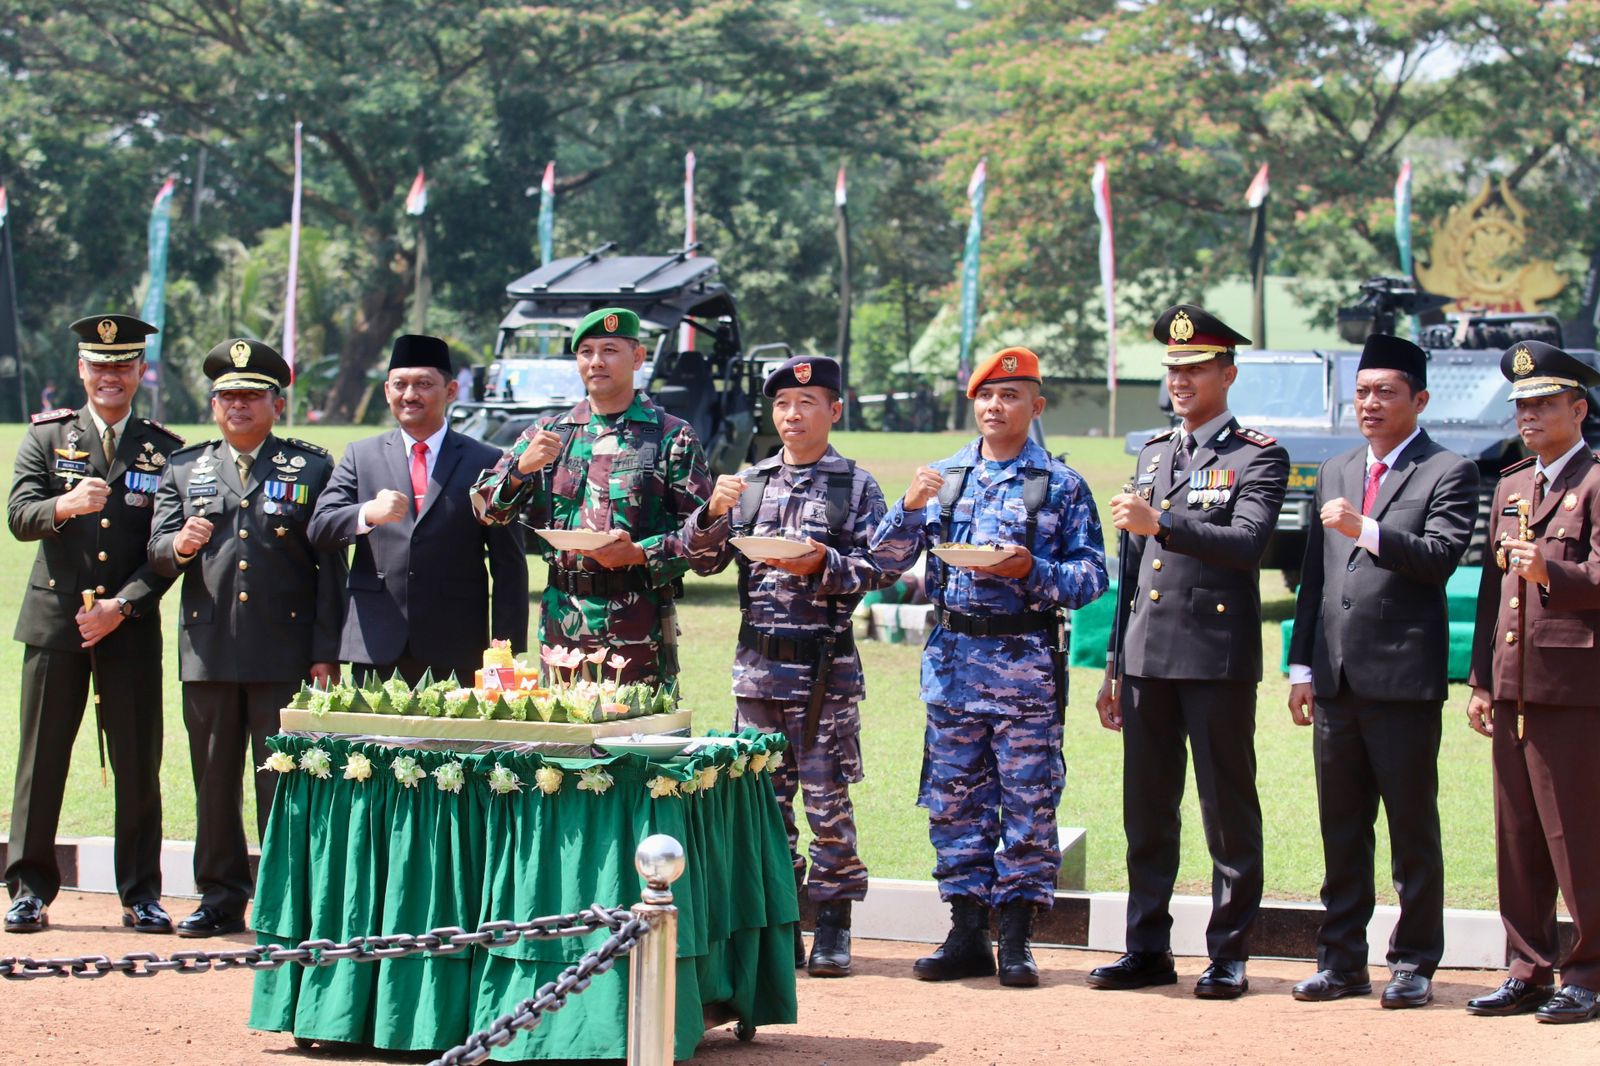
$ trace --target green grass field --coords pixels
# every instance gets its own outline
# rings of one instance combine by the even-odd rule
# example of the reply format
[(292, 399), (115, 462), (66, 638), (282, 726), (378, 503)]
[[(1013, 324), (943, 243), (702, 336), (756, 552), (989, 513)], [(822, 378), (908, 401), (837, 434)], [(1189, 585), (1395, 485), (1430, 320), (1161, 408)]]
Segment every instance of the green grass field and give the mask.
[[(862, 711), (867, 780), (853, 789), (864, 859), (875, 876), (928, 878), (933, 867), (924, 814), (914, 806), (924, 715), (918, 696), (919, 648), (869, 643), (862, 648), (870, 693)], [(1259, 690), (1257, 736), (1259, 786), (1265, 819), (1267, 893), (1278, 898), (1315, 900), (1323, 874), (1309, 731), (1293, 727), (1285, 707), (1288, 684), (1273, 668)], [(1100, 672), (1072, 670), (1066, 741), (1067, 786), (1060, 812), (1061, 823), (1088, 829), (1088, 888), (1104, 892), (1125, 889), (1121, 819), (1121, 758), (1118, 737), (1100, 727), (1092, 706)], [(1489, 746), (1461, 723), (1467, 692), (1457, 685), (1446, 707), (1440, 771), (1448, 905), (1492, 908), (1495, 898)], [(696, 730), (728, 726), (733, 708), (728, 681), (737, 626), (736, 594), (731, 571), (711, 580), (690, 580), (681, 612), (684, 695), (695, 711)], [(917, 464), (952, 454), (964, 440), (959, 435), (839, 434), (835, 444), (877, 476), (891, 500), (902, 492)], [(164, 657), (166, 748), (162, 771), (167, 839), (192, 838), (194, 813), (177, 677), (175, 636), (169, 636)], [(111, 793), (100, 785), (92, 727), (80, 730), (61, 835), (108, 835), (111, 830)], [(1118, 442), (1094, 438), (1060, 438), (1050, 444), (1089, 480), (1101, 509), (1132, 469)], [(1192, 788), (1188, 790), (1179, 892), (1209, 893), (1209, 869)], [(34, 548), (6, 537), (0, 544), (0, 618), (15, 617)], [(1292, 598), (1276, 573), (1263, 577), (1265, 662), (1279, 662), (1278, 620), (1292, 612)], [(16, 718), (8, 713), (0, 717), (0, 798), (6, 823), (15, 768)], [(0, 665), (0, 706), (17, 707), (22, 647), (13, 644)], [(355, 427), (306, 427), (287, 431), (340, 452), (347, 442), (372, 431)], [(1378, 826), (1378, 901), (1391, 903), (1386, 832)], [(9, 470), (23, 428), (0, 426), (0, 461)], [(177, 427), (192, 442), (213, 434), (197, 427)], [(534, 567), (536, 597), (543, 567)]]

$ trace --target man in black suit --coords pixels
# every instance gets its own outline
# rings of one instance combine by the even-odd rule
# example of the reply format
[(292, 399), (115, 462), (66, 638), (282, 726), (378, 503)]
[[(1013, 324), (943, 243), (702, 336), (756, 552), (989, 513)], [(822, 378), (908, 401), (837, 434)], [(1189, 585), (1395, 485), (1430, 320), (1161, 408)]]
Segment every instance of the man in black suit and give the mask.
[(114, 869), (125, 925), (143, 933), (172, 933), (171, 921), (159, 903), (161, 834), (162, 660), (159, 600), (172, 581), (156, 573), (146, 557), (155, 487), (168, 456), (184, 441), (157, 423), (130, 414), (144, 369), (146, 339), (156, 328), (127, 315), (97, 315), (77, 321), (79, 373), (88, 397), (85, 407), (37, 413), (18, 450), (8, 508), (9, 529), (19, 541), (38, 541), (38, 551), (23, 596), (14, 638), (23, 643), (20, 732), (6, 880), (13, 902), (4, 922), (7, 932), (38, 932), (48, 925), (47, 907), (61, 888), (54, 843), (72, 750), (92, 683), (98, 695), (96, 717), (115, 778)]
[(1375, 334), (1365, 344), (1357, 371), (1354, 410), (1367, 444), (1323, 462), (1315, 492), (1321, 518), (1309, 530), (1289, 657), (1291, 689), (1288, 705), (1296, 725), (1314, 726), (1313, 746), (1326, 871), (1321, 897), (1327, 912), (1319, 934), (1318, 973), (1293, 988), (1295, 999), (1317, 1002), (1370, 993), (1366, 929), (1374, 908), (1374, 824), (1380, 799), (1386, 812), (1401, 913), (1387, 952), (1392, 974), (1381, 1001), (1385, 1008), (1421, 1007), (1432, 1001), (1431, 978), (1443, 953), (1443, 861), (1437, 800), (1437, 764), (1449, 647), (1445, 586), (1467, 547), (1478, 508), (1476, 467), (1432, 441), (1416, 420), (1427, 404), (1425, 351), (1406, 340)]
[[(241, 806), (241, 776), (248, 751), (256, 768), (268, 758), (267, 738), (278, 731), (279, 713), (305, 680), (337, 681), (346, 567), (344, 550), (314, 551), (305, 533), (314, 504), (334, 470), (328, 450), (272, 433), (293, 374), (286, 361), (265, 343), (240, 338), (222, 341), (204, 358), (204, 373), (212, 380), (211, 411), (222, 437), (174, 452), (157, 494), (149, 558), (162, 577), (182, 577), (179, 654), (184, 716), (196, 793), (195, 881), (201, 905), (175, 928), (180, 937), (207, 937), (243, 931), (245, 906), (253, 892)], [(258, 832), (264, 836), (278, 774), (253, 769)]]
[(1180, 805), (1185, 782), (1186, 742), (1192, 747), (1203, 825), (1213, 864), (1213, 910), (1206, 937), (1211, 963), (1193, 989), (1200, 999), (1234, 999), (1247, 991), (1248, 936), (1258, 912), (1263, 886), (1261, 813), (1255, 785), (1255, 699), (1262, 671), (1259, 563), (1278, 516), (1288, 474), (1287, 453), (1270, 437), (1239, 425), (1227, 408), (1227, 392), (1236, 378), (1235, 347), (1251, 342), (1199, 307), (1180, 304), (1161, 314), (1154, 336), (1166, 345), (1167, 384), (1182, 426), (1154, 437), (1140, 453), (1133, 489), (1111, 499), (1112, 522), (1127, 533), (1127, 587), (1119, 590), (1117, 607), (1125, 619), (1125, 689), (1116, 691), (1110, 663), (1096, 706), (1103, 725), (1124, 734), (1124, 811), (1129, 879), (1126, 954), (1089, 974), (1091, 987), (1120, 990), (1175, 983), (1169, 905), (1179, 863)]
[(500, 460), (500, 450), (448, 429), (445, 414), (457, 393), (447, 344), (439, 338), (406, 334), (395, 341), (384, 390), (399, 428), (349, 445), (311, 516), (309, 538), (322, 551), (355, 543), (340, 658), (351, 663), (358, 682), (373, 670), (385, 678), (395, 671), (413, 685), (429, 670), (438, 680), (452, 675), (469, 684), (491, 638), (509, 640), (515, 652), (525, 650), (529, 609), (527, 567), (518, 526), (486, 527), (474, 515), (470, 491), (477, 476)]

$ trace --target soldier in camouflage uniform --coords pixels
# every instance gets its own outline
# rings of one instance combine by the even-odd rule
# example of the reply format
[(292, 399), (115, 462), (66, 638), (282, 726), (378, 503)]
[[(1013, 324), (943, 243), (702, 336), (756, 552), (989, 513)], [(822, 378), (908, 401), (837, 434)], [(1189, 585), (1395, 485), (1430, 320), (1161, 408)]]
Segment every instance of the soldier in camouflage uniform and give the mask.
[[(868, 873), (859, 856), (848, 785), (862, 780), (859, 705), (865, 684), (850, 627), (851, 614), (865, 592), (889, 582), (874, 562), (867, 543), (886, 510), (880, 489), (872, 475), (843, 458), (828, 442), (830, 428), (841, 416), (839, 364), (825, 357), (799, 356), (769, 374), (764, 385), (784, 448), (741, 474), (719, 478), (706, 505), (693, 514), (683, 530), (692, 568), (703, 575), (721, 572), (737, 557), (730, 536), (779, 537), (808, 544), (812, 550), (797, 558), (739, 557), (741, 626), (733, 673), (736, 726), (786, 734), (792, 755), (772, 779), (785, 817), (798, 882), (805, 877), (806, 861), (800, 856), (793, 804), (798, 779), (813, 836), (807, 893), (819, 906), (808, 972), (814, 976), (847, 976), (850, 971), (851, 902), (865, 898)], [(797, 928), (796, 965), (804, 959)]]
[(537, 513), (535, 527), (614, 532), (615, 539), (599, 549), (580, 551), (543, 550), (550, 572), (543, 596), (539, 638), (542, 645), (581, 647), (587, 653), (603, 647), (626, 658), (622, 681), (670, 681), (676, 678), (674, 587), (689, 567), (679, 533), (686, 517), (705, 501), (711, 483), (701, 447), (688, 423), (667, 414), (633, 387), (634, 373), (645, 359), (637, 315), (623, 308), (601, 308), (582, 319), (571, 339), (588, 397), (564, 415), (542, 418), (474, 485), (474, 502), (485, 524), (508, 524), (530, 502)]
[(948, 543), (1006, 546), (1010, 553), (983, 567), (957, 567), (929, 558), (927, 587), (938, 614), (924, 653), (921, 688), (928, 715), (919, 805), (928, 808), (940, 895), (952, 904), (952, 931), (941, 948), (914, 964), (918, 978), (942, 980), (996, 973), (988, 929), (991, 905), (1000, 910), (1000, 982), (1010, 986), (1035, 986), (1039, 979), (1029, 946), (1036, 909), (1050, 907), (1060, 861), (1055, 814), (1063, 786), (1062, 719), (1066, 695), (1061, 611), (1081, 608), (1108, 587), (1101, 527), (1084, 479), (1028, 438), (1029, 426), (1043, 410), (1037, 357), (1026, 349), (1008, 348), (987, 359), (971, 377), (968, 390), (982, 437), (950, 459), (919, 470), (904, 498), (891, 508), (872, 541), (884, 570), (898, 573), (913, 563), (919, 551)]

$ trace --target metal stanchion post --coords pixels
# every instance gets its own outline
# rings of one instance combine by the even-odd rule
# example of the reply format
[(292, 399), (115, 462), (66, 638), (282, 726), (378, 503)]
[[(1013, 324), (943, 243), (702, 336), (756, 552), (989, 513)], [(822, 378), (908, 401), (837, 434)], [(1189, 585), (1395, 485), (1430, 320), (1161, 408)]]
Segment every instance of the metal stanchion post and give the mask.
[(628, 1066), (671, 1066), (674, 1060), (675, 976), (677, 939), (677, 910), (672, 901), (671, 884), (682, 874), (686, 858), (679, 842), (666, 834), (654, 834), (640, 843), (635, 856), (636, 869), (646, 883), (639, 902), (631, 910), (650, 927), (630, 958), (627, 1058)]

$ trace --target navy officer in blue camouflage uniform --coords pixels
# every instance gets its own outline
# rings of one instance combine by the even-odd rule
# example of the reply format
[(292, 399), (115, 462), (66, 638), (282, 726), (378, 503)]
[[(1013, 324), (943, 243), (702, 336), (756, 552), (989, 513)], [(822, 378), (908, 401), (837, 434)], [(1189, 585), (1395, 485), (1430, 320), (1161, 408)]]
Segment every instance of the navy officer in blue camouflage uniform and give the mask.
[(1118, 590), (1117, 610), (1124, 620), (1125, 690), (1116, 691), (1112, 654), (1096, 707), (1103, 725), (1122, 732), (1124, 745), (1124, 811), (1129, 879), (1126, 952), (1117, 962), (1091, 971), (1090, 986), (1118, 990), (1175, 983), (1169, 905), (1179, 864), (1180, 807), (1186, 776), (1186, 741), (1192, 748), (1202, 821), (1213, 864), (1213, 910), (1206, 937), (1211, 963), (1193, 989), (1200, 998), (1233, 999), (1247, 991), (1248, 938), (1259, 909), (1263, 886), (1261, 811), (1256, 790), (1254, 741), (1256, 689), (1262, 675), (1259, 566), (1285, 494), (1288, 454), (1269, 437), (1241, 426), (1227, 410), (1227, 392), (1236, 378), (1235, 347), (1250, 341), (1198, 306), (1169, 307), (1154, 324), (1155, 338), (1166, 345), (1167, 388), (1183, 425), (1154, 437), (1139, 454), (1135, 486), (1111, 499), (1112, 522), (1128, 533), (1126, 559), (1118, 562), (1129, 586)]
[[(739, 558), (741, 625), (733, 673), (736, 727), (786, 733), (791, 756), (772, 777), (786, 821), (797, 881), (805, 875), (793, 805), (798, 782), (812, 834), (807, 895), (818, 905), (816, 933), (809, 958), (804, 958), (797, 931), (796, 962), (819, 978), (849, 975), (851, 904), (866, 897), (868, 872), (856, 848), (856, 828), (847, 786), (862, 780), (859, 703), (866, 690), (851, 630), (851, 614), (864, 593), (894, 580), (880, 571), (867, 546), (886, 509), (881, 490), (871, 474), (843, 457), (829, 444), (829, 431), (842, 415), (840, 364), (823, 356), (798, 356), (775, 368), (763, 385), (783, 447), (749, 469), (719, 478), (707, 501), (685, 522), (683, 538), (692, 568), (703, 574), (717, 573)], [(781, 537), (809, 547), (805, 554), (789, 559), (737, 557), (730, 539), (742, 536)]]
[(957, 567), (929, 558), (927, 588), (938, 613), (924, 652), (920, 693), (928, 709), (919, 803), (928, 810), (940, 895), (952, 905), (952, 928), (942, 947), (914, 963), (915, 974), (928, 981), (995, 974), (989, 930), (991, 908), (999, 909), (999, 980), (1004, 986), (1031, 987), (1039, 982), (1029, 943), (1036, 912), (1050, 907), (1060, 861), (1055, 815), (1064, 783), (1062, 715), (1066, 699), (1062, 612), (1082, 607), (1104, 593), (1108, 584), (1100, 523), (1086, 481), (1029, 438), (1029, 428), (1045, 407), (1037, 357), (1025, 348), (1006, 348), (976, 368), (968, 387), (981, 437), (947, 460), (919, 469), (904, 498), (894, 504), (872, 541), (883, 570), (896, 574), (912, 564), (920, 551), (950, 544), (1006, 547), (1003, 558), (982, 567)]

